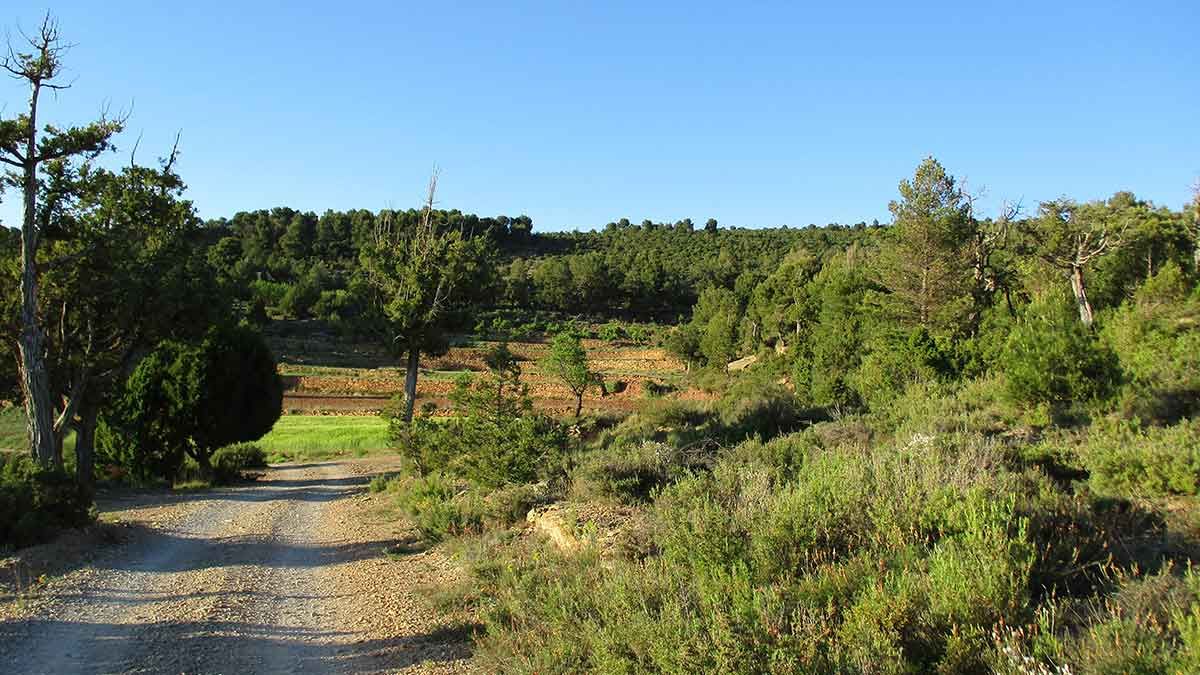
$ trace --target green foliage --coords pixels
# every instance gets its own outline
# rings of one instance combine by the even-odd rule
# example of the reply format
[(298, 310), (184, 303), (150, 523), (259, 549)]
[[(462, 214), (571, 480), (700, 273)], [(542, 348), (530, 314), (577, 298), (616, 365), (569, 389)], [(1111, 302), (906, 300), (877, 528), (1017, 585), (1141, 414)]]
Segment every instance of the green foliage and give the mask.
[(609, 322), (601, 326), (597, 332), (597, 337), (602, 340), (609, 342), (615, 342), (623, 337), (624, 332), (619, 324), (613, 322)]
[[(1051, 672), (1044, 664), (1056, 664), (1073, 672), (1096, 673), (1177, 673), (1194, 672), (1200, 663), (1196, 630), (1200, 623), (1200, 583), (1192, 569), (1182, 572), (1168, 567), (1159, 573), (1128, 581), (1118, 590), (1092, 606), (1073, 611), (1060, 611), (1050, 608), (1039, 615), (1037, 622), (1025, 628), (1002, 632), (993, 665), (997, 673), (1030, 673), (1030, 666), (1043, 668), (1040, 672)], [(1087, 623), (1080, 628), (1062, 635), (1060, 625), (1081, 619)]]
[(259, 445), (251, 443), (239, 443), (218, 449), (211, 457), (214, 480), (219, 483), (233, 483), (251, 476), (250, 471), (256, 469), (265, 469), (267, 465), (266, 453)]
[(580, 336), (575, 331), (563, 331), (554, 337), (547, 355), (541, 364), (544, 371), (564, 384), (576, 398), (575, 418), (580, 416), (582, 405), (582, 399), (588, 389), (596, 383), (597, 375), (589, 369), (586, 351), (583, 346)]
[(432, 208), (437, 178), (431, 182), (427, 205), (419, 220), (414, 222), (393, 214), (381, 218), (367, 245), (360, 250), (360, 283), (366, 297), (367, 316), (361, 321), (370, 326), (386, 347), (407, 358), (404, 421), (411, 422), (415, 402), (419, 354), (442, 354), (448, 349), (448, 330), (465, 324), (464, 310), (476, 302), (491, 284), (493, 247), (485, 238), (466, 235), (462, 230), (445, 231), (438, 227)]
[(864, 314), (862, 310), (863, 297), (872, 286), (848, 257), (825, 267), (815, 282), (819, 287), (820, 307), (810, 350), (797, 350), (797, 369), (794, 376), (798, 386), (807, 384), (813, 404), (848, 412), (862, 404), (851, 384), (851, 376), (860, 364), (863, 352)]
[(955, 331), (965, 324), (972, 298), (972, 268), (969, 248), (978, 226), (970, 210), (970, 201), (938, 161), (931, 157), (925, 159), (917, 169), (912, 180), (905, 180), (900, 183), (901, 200), (892, 202), (889, 207), (894, 218), (889, 244), (883, 248), (877, 263), (882, 284), (888, 291), (882, 299), (888, 314), (907, 327), (918, 327), (933, 331)]
[(464, 415), (481, 417), (496, 422), (502, 422), (510, 418), (520, 416), (532, 409), (532, 402), (528, 394), (528, 387), (520, 380), (522, 372), (519, 362), (506, 343), (502, 342), (486, 352), (483, 359), (488, 369), (488, 374), (480, 378), (465, 374), (456, 379), (455, 388), (449, 395), (457, 410)]
[(917, 328), (907, 332), (889, 331), (883, 333), (870, 342), (867, 353), (858, 369), (850, 376), (850, 383), (858, 398), (873, 410), (879, 410), (903, 393), (906, 387), (916, 383), (936, 381), (953, 376), (953, 370), (949, 357), (924, 328)]
[(1121, 307), (1106, 324), (1104, 334), (1118, 356), (1129, 383), (1122, 403), (1128, 415), (1148, 420), (1177, 420), (1198, 410), (1200, 403), (1200, 306), (1200, 299), (1179, 266), (1169, 263), (1137, 289), (1132, 299)]
[(290, 286), (285, 283), (258, 279), (251, 282), (249, 288), (252, 301), (260, 302), (267, 307), (276, 308), (280, 308), (283, 303), (284, 298), (290, 290)]
[(112, 462), (124, 466), (144, 480), (156, 477), (170, 480), (178, 470), (185, 454), (197, 461), (203, 470), (209, 471), (211, 454), (222, 446), (260, 438), (269, 431), (280, 415), (282, 388), (273, 357), (259, 333), (244, 327), (215, 327), (197, 345), (175, 342), (164, 342), (133, 371), (121, 395), (106, 418), (103, 432), (99, 436), (102, 455)]
[(668, 444), (650, 441), (640, 443), (623, 445), (591, 453), (582, 460), (572, 475), (573, 487), (580, 496), (613, 499), (626, 504), (648, 503), (657, 490), (682, 478), (691, 470), (708, 466), (703, 448), (678, 448)]
[(314, 315), (316, 311), (316, 306), (322, 299), (325, 282), (322, 266), (315, 265), (298, 281), (287, 286), (287, 290), (278, 301), (276, 305), (285, 318), (298, 319), (307, 318)]
[(1099, 308), (1115, 308), (1129, 298), (1133, 290), (1149, 278), (1157, 275), (1168, 267), (1174, 267), (1176, 271), (1190, 269), (1194, 264), (1193, 255), (1194, 243), (1188, 231), (1188, 214), (1172, 211), (1139, 199), (1130, 192), (1118, 192), (1106, 201), (1089, 205), (1094, 218), (1103, 219), (1120, 232), (1119, 246), (1096, 262), (1089, 295)]
[(561, 473), (568, 439), (565, 427), (547, 416), (528, 414), (531, 408), (526, 387), (520, 381), (520, 369), (511, 352), (502, 344), (490, 352), (486, 360), (490, 373), (473, 384), (470, 379), (459, 379), (453, 397), (458, 415), (445, 419), (418, 417), (408, 424), (400, 417), (391, 417), (388, 434), (393, 444), (420, 476), (440, 473), (454, 476), (486, 488), (533, 482)]
[(1091, 475), (1091, 483), (1103, 494), (1148, 496), (1177, 495), (1196, 495), (1200, 489), (1200, 420), (1184, 421), (1174, 427), (1142, 429), (1137, 423), (1121, 422), (1105, 425), (1095, 425), (1080, 453), (1083, 461)]
[(441, 473), (432, 473), (418, 477), (397, 479), (389, 486), (397, 492), (397, 504), (403, 509), (427, 540), (438, 541), (446, 536), (478, 531), (483, 524), (484, 512), (482, 504), (474, 493), (462, 490), (457, 482)]
[(723, 370), (729, 362), (737, 357), (738, 327), (740, 320), (740, 309), (738, 301), (733, 292), (723, 288), (711, 287), (702, 292), (693, 313), (692, 324), (698, 336), (698, 347), (705, 363)]
[(1053, 296), (1030, 305), (1012, 331), (1006, 343), (1002, 358), (1008, 394), (1017, 402), (1034, 405), (1040, 404), (1061, 405), (1073, 402), (1084, 403), (1109, 396), (1119, 382), (1120, 372), (1116, 357), (1087, 326), (1073, 319), (1063, 302)]
[(864, 463), (855, 452), (818, 452), (805, 458), (805, 470), (781, 482), (736, 464), (720, 463), (712, 473), (684, 479), (667, 488), (654, 504), (655, 539), (660, 554), (643, 562), (619, 561), (600, 567), (590, 557), (534, 563), (539, 558), (517, 550), (496, 565), (478, 570), (489, 601), (482, 607), (486, 633), (481, 645), (485, 663), (505, 663), (507, 671), (808, 672), (834, 672), (882, 666), (903, 672), (940, 669), (956, 672), (980, 670), (989, 651), (991, 627), (998, 621), (1023, 622), (1034, 552), (1008, 486), (988, 475), (992, 460), (978, 446), (932, 445), (921, 440)]
[(494, 487), (516, 483), (527, 483), (550, 477), (561, 472), (568, 439), (564, 427), (544, 416), (531, 416), (497, 419), (474, 416), (466, 416), (434, 421), (428, 418), (416, 418), (410, 426), (394, 422), (391, 433), (394, 445), (420, 475), (444, 473), (469, 480), (481, 486)]
[(61, 471), (41, 469), (28, 456), (2, 453), (0, 457), (0, 549), (11, 550), (47, 541), (62, 529), (81, 527), (93, 521), (95, 516), (90, 492)]
[(700, 345), (701, 335), (698, 329), (692, 324), (688, 323), (676, 327), (669, 331), (664, 342), (664, 346), (667, 351), (681, 360), (689, 369), (693, 363), (703, 363), (704, 359)]
[(446, 350), (446, 331), (459, 320), (454, 310), (470, 303), (476, 290), (485, 285), (483, 279), (487, 269), (488, 248), (482, 239), (465, 237), (458, 231), (440, 233), (431, 225), (421, 224), (402, 229), (398, 223), (381, 227), (372, 245), (362, 251), (361, 262), (364, 278), (374, 295), (373, 307), (378, 311), (378, 318), (385, 323), (389, 342), (403, 354), (413, 348), (432, 355)]

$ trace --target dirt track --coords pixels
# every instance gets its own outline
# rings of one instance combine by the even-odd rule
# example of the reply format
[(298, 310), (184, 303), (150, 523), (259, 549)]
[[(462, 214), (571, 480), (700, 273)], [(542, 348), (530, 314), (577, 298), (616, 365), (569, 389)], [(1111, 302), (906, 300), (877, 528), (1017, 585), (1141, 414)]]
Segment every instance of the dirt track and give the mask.
[(366, 481), (387, 466), (376, 459), (278, 467), (255, 484), (183, 495), (141, 494), (103, 503), (104, 510), (133, 525), (128, 541), (108, 548), (86, 565), (50, 581), (22, 602), (7, 601), (0, 609), (0, 673), (322, 673), (463, 672), (470, 652), (465, 634), (441, 621), (415, 593), (423, 586), (450, 577), (454, 569), (435, 551), (388, 558), (384, 549), (409, 535), (402, 525), (372, 513), (372, 498), (365, 496)]

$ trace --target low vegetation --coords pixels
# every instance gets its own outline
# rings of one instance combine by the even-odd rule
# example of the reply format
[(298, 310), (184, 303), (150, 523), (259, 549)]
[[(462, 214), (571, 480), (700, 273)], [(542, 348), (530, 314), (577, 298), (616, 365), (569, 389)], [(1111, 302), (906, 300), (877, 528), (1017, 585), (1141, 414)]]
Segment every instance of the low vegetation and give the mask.
[(70, 475), (60, 470), (44, 470), (25, 455), (0, 453), (0, 552), (47, 541), (62, 529), (80, 527), (92, 522), (95, 516), (92, 506), (92, 495), (86, 488), (77, 484)]
[[(1126, 194), (1096, 205), (1048, 204), (1031, 220), (979, 221), (942, 167), (930, 160), (902, 187), (894, 228), (881, 248), (815, 258), (799, 251), (749, 292), (716, 287), (701, 292), (691, 318), (666, 337), (668, 346), (693, 367), (685, 386), (710, 393), (698, 401), (671, 392), (648, 398), (626, 419), (579, 420), (565, 443), (515, 443), (494, 423), (463, 447), (422, 425), (393, 427), (393, 438), (411, 461), (409, 470), (380, 484), (430, 541), (453, 540), (472, 576), (460, 589), (445, 591), (479, 621), (477, 660), (495, 672), (1190, 672), (1200, 666), (1200, 529), (1200, 430), (1195, 417), (1200, 385), (1195, 363), (1197, 279), (1189, 248), (1144, 244), (1156, 266), (1124, 265), (1125, 247), (1072, 258), (1055, 246), (1085, 229), (1104, 237), (1105, 223), (1152, 215)], [(463, 426), (491, 417), (479, 405), (459, 409)], [(1001, 231), (1027, 243), (981, 251)], [(1144, 241), (1174, 241), (1167, 230), (1140, 230)], [(482, 457), (505, 457), (485, 474), (471, 472)], [(755, 356), (727, 374), (726, 364), (749, 351)], [(508, 374), (508, 391), (520, 391), (520, 371)], [(1096, 280), (1090, 296), (1078, 284), (1079, 275)], [(479, 391), (498, 391), (499, 371)], [(937, 283), (913, 286), (918, 272)], [(501, 418), (521, 420), (520, 404)], [(1060, 281), (1060, 263), (1077, 276)]]

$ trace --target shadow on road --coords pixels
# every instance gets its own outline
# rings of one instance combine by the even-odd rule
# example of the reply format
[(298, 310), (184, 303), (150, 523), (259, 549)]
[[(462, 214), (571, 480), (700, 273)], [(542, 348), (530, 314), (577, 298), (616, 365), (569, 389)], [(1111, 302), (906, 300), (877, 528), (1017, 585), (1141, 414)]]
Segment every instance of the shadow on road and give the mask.
[(390, 639), (354, 641), (352, 633), (324, 630), (311, 630), (258, 623), (217, 621), (110, 624), (81, 621), (31, 620), (19, 623), (0, 622), (0, 644), (17, 643), (35, 634), (46, 644), (61, 644), (71, 650), (47, 661), (25, 663), (21, 654), (15, 657), (21, 673), (180, 672), (242, 672), (365, 673), (391, 672), (422, 663), (443, 663), (468, 659), (471, 655), (469, 639), (472, 626), (443, 627), (427, 633)]
[(268, 479), (231, 486), (192, 491), (172, 491), (164, 489), (119, 489), (103, 492), (96, 499), (102, 512), (118, 514), (125, 510), (206, 500), (221, 500), (251, 502), (261, 502), (277, 500), (291, 500), (311, 502), (328, 502), (346, 497), (364, 488), (374, 477), (391, 472), (383, 469), (346, 477), (322, 479), (318, 478), (304, 479), (270, 478), (281, 474), (318, 464), (272, 468)]
[(215, 537), (197, 537), (171, 530), (140, 527), (136, 545), (153, 554), (146, 556), (106, 556), (91, 562), (92, 568), (163, 573), (192, 571), (220, 567), (243, 565), (285, 568), (310, 568), (351, 562), (379, 556), (397, 543), (394, 539), (312, 545), (288, 542), (276, 536), (258, 535)]

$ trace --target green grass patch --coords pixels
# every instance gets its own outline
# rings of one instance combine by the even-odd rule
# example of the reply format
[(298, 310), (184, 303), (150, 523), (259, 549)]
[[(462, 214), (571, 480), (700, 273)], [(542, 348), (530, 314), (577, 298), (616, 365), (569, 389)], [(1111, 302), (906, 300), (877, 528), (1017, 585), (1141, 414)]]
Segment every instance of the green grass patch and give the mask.
[(23, 451), (28, 448), (26, 421), (23, 410), (16, 406), (0, 410), (0, 449), (4, 450)]
[(325, 366), (304, 364), (280, 363), (279, 368), (280, 375), (304, 376), (369, 377), (375, 375), (381, 375), (390, 376), (403, 375), (403, 369), (395, 367), (367, 368), (355, 367)]
[(267, 454), (269, 461), (273, 463), (302, 460), (321, 459), (347, 455), (361, 456), (373, 451), (388, 449), (387, 422), (376, 416), (285, 415), (277, 421), (272, 431), (257, 442)]

